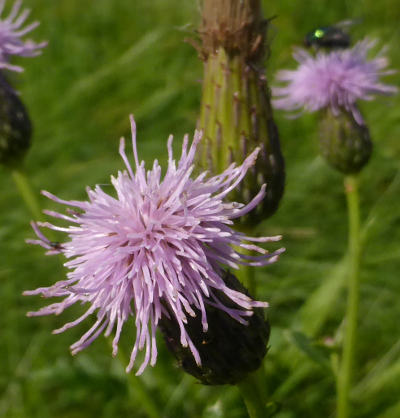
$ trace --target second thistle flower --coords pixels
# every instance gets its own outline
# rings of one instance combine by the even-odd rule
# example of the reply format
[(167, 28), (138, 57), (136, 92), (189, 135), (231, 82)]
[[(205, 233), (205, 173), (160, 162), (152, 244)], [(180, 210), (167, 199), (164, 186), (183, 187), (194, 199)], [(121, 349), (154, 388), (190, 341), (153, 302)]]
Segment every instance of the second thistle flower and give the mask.
[(397, 92), (397, 87), (382, 83), (380, 77), (394, 73), (387, 69), (388, 61), (382, 50), (373, 58), (369, 59), (368, 54), (375, 45), (375, 41), (366, 39), (357, 43), (351, 48), (327, 52), (318, 52), (315, 56), (303, 49), (296, 49), (294, 56), (299, 65), (296, 70), (281, 70), (277, 75), (277, 79), (285, 85), (273, 89), (275, 97), (273, 103), (275, 107), (289, 111), (308, 112), (322, 111), (320, 127), (320, 143), (321, 153), (331, 165), (343, 173), (347, 174), (359, 172), (368, 161), (372, 151), (372, 144), (367, 126), (358, 106), (360, 101), (371, 100), (377, 95), (390, 95)]

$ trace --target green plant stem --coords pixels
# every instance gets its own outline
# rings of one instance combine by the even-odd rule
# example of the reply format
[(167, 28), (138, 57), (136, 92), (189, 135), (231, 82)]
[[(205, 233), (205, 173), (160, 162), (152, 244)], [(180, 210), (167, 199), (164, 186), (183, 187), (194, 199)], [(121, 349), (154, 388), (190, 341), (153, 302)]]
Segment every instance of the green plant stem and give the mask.
[(359, 277), (361, 254), (360, 227), (360, 217), (358, 187), (358, 181), (357, 176), (347, 175), (344, 182), (348, 208), (349, 226), (349, 264), (348, 287), (348, 296), (347, 309), (345, 321), (345, 333), (343, 351), (343, 355), (339, 371), (337, 385), (337, 418), (347, 418), (349, 415), (349, 397), (354, 369), (355, 347), (357, 336), (357, 326), (359, 303)]
[[(239, 270), (234, 273), (241, 283), (246, 287), (249, 292), (250, 296), (255, 300), (257, 296), (257, 285), (255, 267), (251, 266), (242, 265)], [(238, 225), (239, 230), (246, 235), (250, 236), (254, 236), (254, 228), (248, 227), (250, 226)], [(239, 252), (240, 252), (246, 255), (252, 255), (251, 251), (246, 249), (238, 248)]]
[(21, 168), (16, 168), (12, 170), (12, 177), (22, 198), (28, 209), (36, 220), (41, 219), (42, 217), (40, 205), (25, 172)]
[[(265, 418), (270, 416), (267, 409), (267, 403), (265, 399), (266, 388), (264, 383), (265, 379), (265, 375), (264, 368), (261, 366), (259, 370), (249, 375), (249, 376), (237, 385), (239, 389), (246, 406), (250, 418)], [(247, 288), (251, 297), (256, 298), (256, 287), (255, 269), (251, 266), (242, 266), (237, 273), (238, 278)], [(250, 253), (248, 250), (246, 253)]]
[[(248, 291), (250, 296), (255, 300), (257, 296), (257, 285), (255, 272), (255, 268), (251, 266), (241, 266), (239, 270), (235, 271), (232, 271), (240, 282), (246, 287)], [(242, 249), (242, 253), (246, 254), (250, 254), (250, 251), (243, 251)]]
[(253, 373), (248, 376), (242, 381), (237, 385), (244, 401), (250, 418), (267, 418), (271, 416), (267, 406), (267, 402), (265, 398), (265, 390), (261, 374), (261, 370)]

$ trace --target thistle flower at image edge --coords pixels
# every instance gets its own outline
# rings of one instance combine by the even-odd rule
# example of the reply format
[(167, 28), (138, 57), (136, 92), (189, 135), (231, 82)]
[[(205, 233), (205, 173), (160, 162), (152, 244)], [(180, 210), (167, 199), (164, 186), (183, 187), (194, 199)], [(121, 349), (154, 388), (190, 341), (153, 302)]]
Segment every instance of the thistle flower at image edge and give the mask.
[(9, 59), (13, 56), (26, 57), (33, 57), (39, 55), (41, 51), (47, 44), (47, 42), (36, 43), (31, 40), (21, 39), (39, 25), (37, 21), (23, 27), (24, 24), (30, 13), (29, 9), (25, 9), (20, 12), (22, 1), (18, 0), (14, 3), (8, 16), (4, 18), (1, 17), (5, 6), (6, 0), (0, 0), (0, 164), (4, 165), (10, 168), (14, 169), (20, 165), (31, 143), (32, 127), (28, 112), (23, 103), (18, 92), (11, 86), (3, 70), (10, 70), (16, 72), (22, 72), (23, 68), (19, 66), (11, 64)]
[(30, 9), (25, 9), (20, 13), (22, 2), (22, 0), (18, 0), (14, 3), (9, 15), (5, 18), (1, 18), (4, 8), (6, 0), (0, 0), (0, 69), (6, 69), (19, 72), (23, 71), (22, 67), (10, 64), (8, 59), (12, 56), (31, 57), (38, 56), (41, 52), (40, 50), (46, 46), (48, 42), (42, 42), (36, 43), (31, 40), (23, 40), (22, 37), (29, 33), (40, 24), (36, 21), (24, 27), (22, 27), (30, 13)]
[[(123, 325), (132, 315), (135, 319), (136, 338), (126, 371), (132, 370), (138, 350), (145, 350), (144, 360), (137, 374), (141, 374), (148, 364), (155, 365), (157, 354), (155, 332), (161, 318), (166, 317), (179, 325), (181, 345), (189, 348), (197, 364), (201, 365), (201, 358), (186, 329), (189, 317), (200, 315), (203, 333), (208, 330), (207, 306), (222, 310), (239, 323), (246, 324), (254, 309), (269, 306), (266, 302), (255, 301), (244, 293), (230, 288), (223, 280), (227, 268), (236, 269), (241, 265), (264, 266), (274, 262), (285, 249), (281, 249), (270, 253), (256, 243), (280, 240), (281, 236), (253, 238), (236, 231), (231, 227), (233, 220), (249, 212), (264, 198), (265, 185), (247, 205), (225, 201), (226, 196), (241, 182), (247, 171), (255, 162), (259, 149), (252, 152), (239, 167), (233, 164), (218, 176), (208, 177), (206, 172), (193, 176), (193, 161), (202, 133), (196, 131), (192, 144), (188, 145), (188, 136), (184, 138), (181, 157), (177, 165), (173, 157), (171, 135), (168, 141), (168, 166), (165, 176), (161, 179), (161, 168), (155, 159), (152, 169), (146, 172), (144, 163), (138, 160), (135, 122), (131, 116), (132, 139), (136, 171), (132, 169), (124, 150), (125, 142), (122, 138), (119, 151), (127, 169), (111, 179), (117, 197), (106, 194), (99, 186), (87, 190), (89, 201), (65, 201), (47, 192), (42, 193), (55, 202), (68, 206), (66, 214), (44, 211), (48, 215), (72, 224), (66, 228), (47, 223), (31, 223), (39, 239), (27, 241), (44, 247), (49, 255), (61, 253), (69, 260), (64, 264), (69, 270), (67, 277), (52, 286), (24, 292), (25, 295), (41, 295), (45, 297), (65, 297), (62, 301), (54, 303), (35, 312), (29, 312), (28, 316), (59, 314), (75, 303), (88, 303), (88, 309), (82, 316), (53, 332), (59, 333), (77, 325), (92, 314), (96, 316), (94, 324), (71, 348), (74, 355), (88, 346), (103, 332), (107, 337), (115, 330), (112, 355), (116, 355)], [(45, 227), (68, 234), (68, 241), (55, 245), (43, 235), (39, 227)], [(231, 302), (228, 307), (217, 295), (222, 295)], [(244, 255), (237, 250), (242, 248)]]
[(328, 108), (336, 115), (342, 110), (351, 113), (358, 124), (363, 125), (364, 121), (356, 105), (357, 100), (372, 100), (375, 95), (390, 95), (398, 92), (396, 87), (382, 83), (379, 77), (395, 73), (391, 70), (387, 70), (388, 60), (384, 55), (384, 48), (373, 58), (368, 60), (368, 52), (376, 46), (376, 40), (364, 39), (348, 49), (336, 50), (329, 52), (318, 52), (315, 57), (307, 51), (300, 48), (296, 49), (293, 55), (295, 59), (299, 64), (298, 68), (294, 70), (280, 70), (276, 77), (278, 81), (287, 85), (273, 88), (274, 99), (273, 104), (275, 108), (290, 111), (304, 110), (310, 112)]

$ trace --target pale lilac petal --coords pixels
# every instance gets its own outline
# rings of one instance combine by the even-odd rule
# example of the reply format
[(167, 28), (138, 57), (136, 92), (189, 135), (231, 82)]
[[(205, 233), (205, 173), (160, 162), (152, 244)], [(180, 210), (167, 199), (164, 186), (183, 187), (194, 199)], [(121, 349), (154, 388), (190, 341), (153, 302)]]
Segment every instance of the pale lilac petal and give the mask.
[(22, 67), (9, 64), (10, 57), (15, 55), (23, 57), (33, 57), (38, 55), (41, 53), (41, 49), (47, 45), (47, 42), (36, 43), (29, 39), (25, 41), (21, 38), (36, 28), (39, 24), (39, 22), (34, 22), (22, 28), (30, 12), (28, 9), (22, 10), (20, 14), (20, 9), (22, 4), (22, 0), (17, 0), (14, 4), (7, 18), (1, 19), (1, 14), (4, 7), (5, 1), (0, 2), (0, 69), (6, 69), (18, 72), (24, 71)]

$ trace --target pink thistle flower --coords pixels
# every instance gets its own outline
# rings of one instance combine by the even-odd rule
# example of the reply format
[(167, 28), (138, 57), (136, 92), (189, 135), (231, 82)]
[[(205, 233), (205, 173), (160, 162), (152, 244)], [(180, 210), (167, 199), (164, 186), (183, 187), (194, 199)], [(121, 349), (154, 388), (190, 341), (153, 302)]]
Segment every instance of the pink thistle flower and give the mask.
[(355, 44), (353, 48), (332, 51), (328, 53), (318, 52), (315, 57), (305, 50), (300, 48), (296, 49), (293, 55), (299, 65), (296, 70), (282, 70), (278, 72), (277, 77), (278, 81), (285, 82), (286, 86), (273, 88), (274, 99), (273, 104), (275, 108), (290, 111), (295, 111), (303, 108), (307, 111), (312, 112), (329, 107), (336, 116), (340, 113), (341, 108), (353, 114), (354, 118), (359, 125), (363, 125), (364, 121), (356, 105), (356, 100), (372, 100), (375, 94), (388, 95), (397, 93), (397, 87), (381, 83), (379, 77), (395, 73), (390, 70), (385, 70), (388, 64), (388, 60), (384, 55), (383, 49), (372, 59), (367, 58), (368, 52), (376, 45), (376, 41), (365, 39)]
[[(220, 175), (208, 178), (205, 172), (193, 178), (193, 162), (202, 133), (196, 132), (192, 144), (188, 148), (188, 136), (184, 138), (181, 157), (177, 165), (172, 156), (172, 135), (168, 140), (168, 169), (162, 180), (160, 165), (155, 160), (151, 170), (146, 171), (144, 163), (138, 160), (135, 122), (131, 116), (132, 137), (135, 166), (133, 170), (125, 153), (125, 142), (122, 138), (119, 151), (127, 170), (110, 179), (116, 191), (116, 198), (107, 194), (98, 186), (88, 190), (89, 201), (65, 201), (47, 192), (42, 193), (53, 201), (73, 208), (67, 210), (67, 215), (45, 210), (47, 215), (72, 223), (68, 228), (60, 227), (47, 222), (31, 224), (39, 239), (27, 242), (40, 245), (48, 250), (47, 254), (63, 253), (69, 261), (65, 265), (69, 270), (67, 278), (51, 286), (24, 292), (25, 295), (41, 295), (45, 297), (65, 297), (62, 301), (54, 303), (35, 312), (29, 312), (28, 316), (59, 314), (74, 303), (89, 303), (89, 308), (81, 317), (53, 332), (59, 333), (77, 325), (92, 314), (96, 314), (96, 322), (71, 348), (73, 355), (84, 349), (103, 332), (108, 337), (115, 328), (113, 343), (113, 356), (117, 353), (122, 326), (132, 315), (135, 319), (136, 337), (127, 371), (132, 369), (138, 351), (145, 349), (144, 361), (137, 374), (141, 374), (148, 364), (155, 365), (157, 354), (155, 332), (161, 317), (165, 316), (176, 321), (180, 329), (180, 341), (183, 347), (189, 347), (197, 364), (201, 365), (201, 359), (185, 328), (189, 316), (196, 316), (194, 308), (200, 312), (203, 331), (207, 332), (208, 325), (205, 305), (219, 308), (241, 323), (246, 324), (246, 317), (251, 316), (254, 307), (268, 307), (267, 303), (253, 300), (244, 294), (229, 288), (223, 280), (225, 268), (237, 269), (239, 265), (264, 266), (276, 261), (284, 249), (270, 253), (256, 244), (280, 240), (280, 236), (255, 238), (236, 231), (231, 227), (233, 220), (251, 211), (264, 197), (265, 187), (247, 204), (226, 202), (225, 198), (242, 180), (248, 170), (255, 162), (259, 149), (248, 156), (241, 166), (231, 165)], [(39, 226), (68, 233), (68, 240), (60, 244), (52, 243), (41, 233)], [(216, 295), (220, 291), (235, 303), (235, 308), (225, 306)], [(239, 250), (252, 251), (257, 255), (242, 254)]]
[[(30, 32), (38, 26), (39, 22), (34, 22), (28, 25), (23, 28), (21, 27), (25, 22), (30, 12), (28, 8), (19, 13), (22, 4), (22, 0), (17, 0), (13, 5), (12, 10), (6, 19), (0, 19), (0, 69), (6, 69), (19, 72), (23, 71), (22, 67), (9, 64), (9, 60), (10, 56), (15, 55), (23, 57), (33, 57), (38, 55), (41, 53), (40, 49), (44, 48), (47, 44), (47, 42), (36, 43), (31, 40), (23, 41), (21, 38)], [(0, 17), (5, 5), (5, 0), (0, 0)]]

